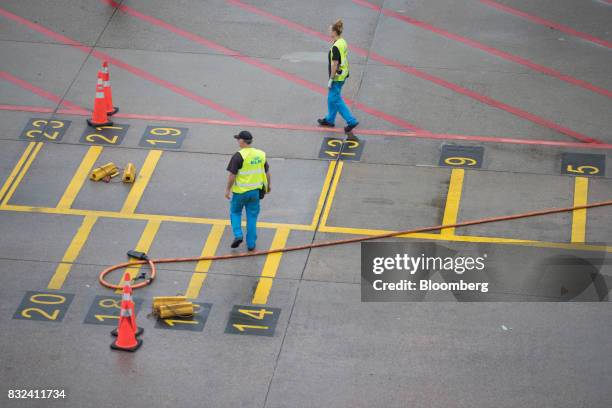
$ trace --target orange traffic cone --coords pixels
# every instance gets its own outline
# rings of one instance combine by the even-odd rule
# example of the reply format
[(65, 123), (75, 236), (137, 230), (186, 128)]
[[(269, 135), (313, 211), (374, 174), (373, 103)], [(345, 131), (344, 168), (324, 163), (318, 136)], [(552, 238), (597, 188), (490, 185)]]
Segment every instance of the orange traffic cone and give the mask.
[(106, 104), (106, 111), (108, 116), (111, 116), (119, 111), (119, 107), (114, 107), (112, 97), (112, 91), (110, 83), (110, 75), (108, 67), (108, 62), (104, 60), (102, 67), (102, 73), (103, 77), (102, 77), (104, 88), (104, 93)]
[[(137, 326), (136, 319), (135, 304), (133, 300), (132, 295), (133, 291), (130, 285), (131, 279), (129, 273), (125, 273), (124, 278), (125, 285), (123, 287), (122, 303), (125, 302), (129, 302), (129, 307), (131, 311), (131, 321), (132, 325), (136, 330), (135, 335), (138, 336), (144, 332), (143, 328)], [(114, 336), (118, 336), (118, 329), (115, 329), (110, 332)]]
[(96, 94), (94, 103), (94, 107), (91, 119), (87, 119), (87, 123), (92, 127), (107, 126), (112, 126), (113, 122), (109, 120), (107, 115), (106, 108), (106, 103), (104, 95), (104, 90), (102, 78), (98, 78), (96, 88)]
[(142, 344), (142, 340), (136, 338), (135, 330), (131, 322), (130, 316), (132, 313), (131, 308), (122, 306), (117, 339), (110, 345), (111, 349), (127, 351), (136, 351)]
[(119, 322), (117, 339), (110, 345), (111, 349), (127, 351), (136, 351), (142, 344), (142, 340), (136, 338), (136, 329), (133, 325), (131, 317), (133, 314), (132, 310), (129, 305), (129, 301), (122, 301)]

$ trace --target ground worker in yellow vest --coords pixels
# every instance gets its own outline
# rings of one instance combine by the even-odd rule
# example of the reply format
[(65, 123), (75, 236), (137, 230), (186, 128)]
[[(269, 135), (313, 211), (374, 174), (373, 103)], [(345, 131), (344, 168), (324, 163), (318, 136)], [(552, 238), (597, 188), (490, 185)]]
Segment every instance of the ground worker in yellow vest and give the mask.
[(328, 54), (328, 73), (329, 77), (328, 86), (328, 113), (326, 117), (318, 120), (319, 126), (334, 127), (337, 112), (343, 117), (347, 125), (344, 129), (345, 133), (350, 133), (359, 123), (353, 115), (342, 98), (341, 94), (341, 90), (346, 80), (349, 76), (348, 47), (347, 43), (342, 36), (343, 24), (342, 20), (337, 20), (330, 28), (330, 33), (333, 43)]
[(234, 238), (230, 248), (236, 248), (243, 242), (243, 232), (241, 227), (242, 211), (246, 209), (247, 231), (246, 238), (248, 251), (253, 251), (256, 246), (256, 224), (260, 209), (260, 200), (264, 194), (271, 192), (269, 166), (266, 160), (266, 154), (261, 150), (251, 147), (253, 136), (249, 131), (242, 131), (234, 137), (240, 146), (240, 150), (232, 156), (227, 168), (229, 173), (225, 195), (227, 199), (231, 199), (230, 206), (230, 217)]

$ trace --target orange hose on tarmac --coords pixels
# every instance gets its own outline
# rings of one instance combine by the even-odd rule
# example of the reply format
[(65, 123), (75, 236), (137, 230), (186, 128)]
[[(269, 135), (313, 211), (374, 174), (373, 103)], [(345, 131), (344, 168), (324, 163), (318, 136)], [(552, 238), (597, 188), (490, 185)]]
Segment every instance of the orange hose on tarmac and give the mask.
[(118, 269), (144, 264), (148, 263), (151, 269), (151, 274), (150, 278), (142, 282), (132, 286), (132, 289), (137, 289), (146, 286), (152, 282), (156, 275), (156, 268), (155, 264), (159, 263), (190, 262), (196, 262), (206, 260), (214, 261), (219, 260), (258, 256), (276, 253), (288, 252), (301, 250), (360, 242), (392, 237), (401, 235), (434, 231), (446, 228), (456, 228), (474, 225), (519, 219), (553, 214), (591, 208), (608, 206), (612, 205), (612, 200), (608, 200), (574, 207), (555, 208), (504, 216), (485, 218), (446, 225), (440, 225), (416, 228), (408, 230), (387, 233), (376, 235), (352, 238), (332, 241), (327, 241), (283, 248), (226, 255), (183, 258), (171, 258), (151, 259), (133, 262), (126, 262), (112, 266), (102, 271), (99, 276), (99, 281), (101, 285), (111, 289), (121, 289), (123, 286), (111, 284), (105, 281), (106, 275)]

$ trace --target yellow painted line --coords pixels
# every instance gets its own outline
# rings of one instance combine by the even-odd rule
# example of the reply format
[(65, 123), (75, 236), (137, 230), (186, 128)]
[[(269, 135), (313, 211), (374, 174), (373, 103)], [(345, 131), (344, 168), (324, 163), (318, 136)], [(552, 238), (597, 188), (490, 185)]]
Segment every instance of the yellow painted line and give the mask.
[(6, 205), (15, 192), (28, 170), (32, 163), (43, 146), (43, 142), (36, 142), (36, 145), (27, 159), (21, 168), (13, 183), (4, 197), (1, 205)]
[[(134, 249), (141, 252), (148, 252), (157, 233), (161, 225), (161, 221), (157, 220), (150, 220), (146, 225), (136, 246)], [(126, 268), (125, 272), (129, 273), (130, 279), (136, 277), (139, 272), (142, 265), (137, 265), (137, 266)], [(123, 275), (119, 284), (122, 286), (124, 285)], [(120, 293), (123, 291), (119, 288), (115, 293)]]
[[(396, 236), (399, 238), (404, 238), (425, 239), (443, 241), (474, 242), (485, 242), (508, 243), (515, 243), (538, 242), (534, 241), (508, 238), (486, 237), (455, 235), (442, 238), (440, 234), (436, 233), (413, 233), (411, 234), (405, 234)], [(320, 232), (345, 234), (369, 236), (391, 233), (395, 231), (389, 230), (366, 229), (362, 228), (340, 227), (324, 226), (326, 227), (320, 228)]]
[[(8, 211), (68, 215), (82, 216), (89, 215), (96, 215), (100, 217), (133, 220), (143, 220), (147, 221), (152, 220), (195, 224), (218, 225), (230, 225), (229, 219), (216, 219), (200, 217), (194, 217), (154, 214), (132, 213), (134, 214), (109, 211), (92, 210), (82, 209), (60, 209), (52, 207), (44, 207), (13, 205), (0, 206), (0, 210)], [(278, 223), (268, 222), (258, 222), (256, 227), (260, 228), (275, 229), (283, 227), (287, 227), (293, 230), (312, 231), (312, 225)]]
[[(282, 253), (274, 253), (266, 256), (266, 260), (263, 267), (261, 275), (252, 300), (252, 304), (266, 304), (272, 287), (274, 276), (275, 278), (282, 257)], [(290, 230), (289, 228), (279, 228), (276, 232), (271, 245), (270, 249), (277, 249), (285, 247), (289, 236)]]
[[(502, 244), (509, 244), (548, 248), (552, 248), (572, 250), (599, 251), (608, 252), (612, 252), (612, 246), (598, 245), (590, 245), (575, 243), (561, 243), (531, 240), (480, 236), (456, 235), (447, 237), (443, 237), (439, 234), (425, 233), (415, 233), (396, 236), (397, 238), (422, 239), (445, 241)], [(319, 229), (321, 232), (345, 234), (370, 236), (394, 232), (390, 230), (378, 230), (342, 227), (332, 227), (326, 226)]]
[[(465, 170), (463, 169), (452, 169), (450, 179), (444, 214), (442, 224), (445, 225), (449, 225), (456, 224), (459, 211), (463, 185)], [(455, 227), (445, 228), (441, 230), (440, 235), (447, 237), (455, 235)]]
[(74, 202), (85, 181), (88, 177), (95, 163), (98, 159), (103, 150), (103, 146), (92, 146), (87, 151), (66, 190), (58, 203), (57, 207), (65, 209), (70, 208)]
[[(585, 243), (586, 237), (587, 209), (572, 210), (572, 219), (571, 242), (574, 243)], [(586, 205), (588, 200), (588, 185), (589, 181), (587, 177), (575, 177), (575, 184), (573, 200), (573, 207)]]
[[(196, 224), (219, 225), (229, 225), (229, 221), (224, 219), (215, 219), (159, 215), (153, 214), (124, 214), (117, 212), (74, 209), (68, 209), (64, 210), (50, 207), (43, 207), (12, 205), (0, 206), (0, 211), (53, 214), (76, 216), (95, 215), (101, 218), (107, 218), (137, 220), (154, 221), (160, 222), (164, 221)], [(458, 235), (446, 238), (441, 238), (440, 234), (418, 233), (414, 234), (402, 235), (398, 238), (418, 238), (442, 241), (473, 242), (508, 244), (516, 244), (520, 245), (527, 244), (535, 246), (575, 250), (601, 251), (612, 252), (612, 246), (591, 245), (574, 243), (556, 243), (541, 241), (526, 240), (480, 236), (468, 236)], [(354, 235), (375, 235), (388, 233), (394, 231), (343, 227), (321, 226), (318, 231), (325, 232)], [(312, 231), (312, 227), (308, 225), (258, 222), (257, 227), (273, 229), (286, 228), (293, 230)]]
[(343, 169), (344, 161), (338, 161), (336, 175), (332, 183), (327, 199), (320, 224), (320, 227), (325, 226), (327, 222), (333, 201), (341, 175)]
[(131, 188), (130, 192), (127, 197), (121, 210), (122, 213), (134, 213), (147, 186), (157, 164), (163, 152), (162, 150), (151, 150), (148, 154), (140, 171), (134, 184)]
[(322, 187), (313, 218), (311, 224), (313, 228), (316, 228), (317, 224), (322, 212), (325, 201), (326, 196), (335, 170), (337, 161), (330, 161), (328, 167), (327, 173)]
[(65, 253), (60, 264), (57, 267), (55, 272), (48, 285), (48, 288), (58, 290), (62, 287), (72, 267), (73, 263), (77, 258), (89, 236), (94, 225), (99, 217), (89, 215), (84, 217), (83, 221), (72, 240)]
[[(199, 295), (202, 287), (207, 276), (207, 273), (213, 261), (199, 261), (196, 265), (194, 274), (193, 273), (185, 295), (188, 298), (196, 299)], [(225, 229), (225, 225), (213, 225), (201, 253), (201, 257), (213, 256), (215, 255)]]
[(27, 146), (22, 155), (12, 170), (4, 184), (0, 190), (0, 200), (9, 188), (17, 176), (28, 157), (30, 153), (35, 146), (37, 142), (30, 142)]

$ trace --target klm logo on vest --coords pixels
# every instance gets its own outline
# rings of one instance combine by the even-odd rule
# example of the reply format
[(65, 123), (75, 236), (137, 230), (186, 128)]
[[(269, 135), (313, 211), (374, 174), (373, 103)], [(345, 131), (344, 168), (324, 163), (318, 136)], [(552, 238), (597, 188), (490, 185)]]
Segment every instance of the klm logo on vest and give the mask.
[(253, 158), (250, 162), (251, 165), (255, 165), (260, 164), (263, 162), (262, 158), (258, 157), (254, 157), (256, 158)]

